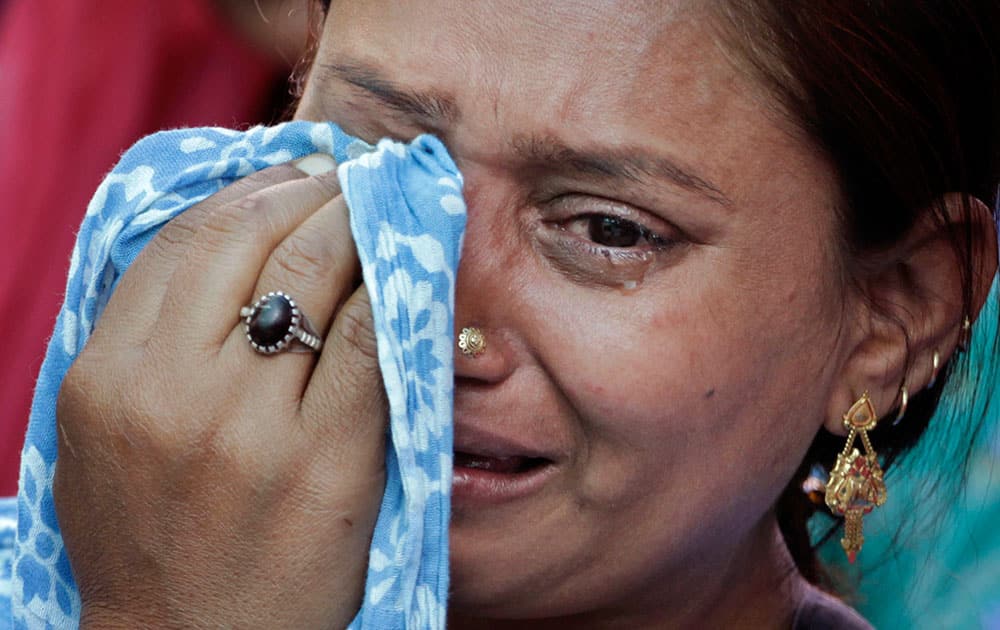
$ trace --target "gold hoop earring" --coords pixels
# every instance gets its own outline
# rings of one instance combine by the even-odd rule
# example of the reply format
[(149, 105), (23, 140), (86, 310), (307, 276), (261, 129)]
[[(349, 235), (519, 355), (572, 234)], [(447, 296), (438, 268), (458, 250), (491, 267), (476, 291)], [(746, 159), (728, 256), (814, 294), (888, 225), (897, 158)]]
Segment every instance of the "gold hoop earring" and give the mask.
[(907, 387), (903, 385), (900, 390), (901, 400), (899, 410), (896, 417), (893, 422), (893, 426), (898, 425), (905, 415), (908, 405), (908, 400), (909, 396)]
[(471, 327), (464, 328), (459, 336), (458, 345), (463, 354), (475, 358), (482, 354), (486, 349), (486, 340), (484, 334), (479, 328)]
[[(838, 456), (835, 467), (830, 473), (825, 494), (825, 502), (833, 513), (845, 518), (844, 533), (841, 544), (850, 562), (854, 562), (864, 543), (863, 528), (863, 516), (885, 503), (887, 496), (883, 473), (867, 433), (876, 427), (878, 419), (869, 395), (866, 391), (843, 417), (843, 426), (849, 431), (844, 449)], [(859, 434), (865, 451), (863, 456), (853, 444)]]
[(940, 353), (936, 348), (933, 353), (932, 360), (932, 373), (930, 381), (927, 385), (927, 389), (931, 389), (935, 386), (940, 368)]
[(962, 324), (959, 343), (959, 350), (963, 352), (967, 351), (970, 343), (971, 343), (971, 328), (972, 324), (969, 316), (965, 315)]

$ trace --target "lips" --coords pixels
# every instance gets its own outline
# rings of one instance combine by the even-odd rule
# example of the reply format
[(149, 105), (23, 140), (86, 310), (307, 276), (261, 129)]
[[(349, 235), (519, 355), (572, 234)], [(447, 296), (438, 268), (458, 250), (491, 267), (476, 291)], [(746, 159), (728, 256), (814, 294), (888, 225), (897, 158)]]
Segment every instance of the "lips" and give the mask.
[(456, 425), (455, 437), (452, 499), (459, 504), (498, 504), (523, 498), (539, 490), (556, 470), (558, 455), (525, 439), (462, 425)]

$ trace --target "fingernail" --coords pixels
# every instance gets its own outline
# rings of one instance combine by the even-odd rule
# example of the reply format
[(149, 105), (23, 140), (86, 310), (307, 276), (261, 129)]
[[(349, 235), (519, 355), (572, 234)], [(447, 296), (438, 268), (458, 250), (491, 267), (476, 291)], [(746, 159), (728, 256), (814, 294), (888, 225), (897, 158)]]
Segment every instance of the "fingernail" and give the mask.
[(292, 165), (308, 175), (315, 176), (330, 172), (336, 168), (336, 163), (331, 156), (321, 153), (315, 153), (292, 162)]

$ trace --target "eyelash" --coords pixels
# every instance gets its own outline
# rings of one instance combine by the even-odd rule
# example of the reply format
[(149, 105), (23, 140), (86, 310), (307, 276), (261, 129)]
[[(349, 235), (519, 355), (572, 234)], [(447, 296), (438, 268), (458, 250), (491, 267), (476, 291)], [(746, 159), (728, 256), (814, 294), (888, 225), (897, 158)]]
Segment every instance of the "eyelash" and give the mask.
[[(576, 216), (566, 222), (566, 224), (585, 223), (586, 231), (586, 238), (603, 250), (634, 250), (643, 240), (650, 246), (646, 249), (660, 250), (665, 249), (676, 243), (676, 241), (655, 232), (641, 223), (615, 215), (600, 213), (590, 213)], [(606, 242), (600, 242), (599, 238), (604, 237), (605, 241), (614, 240), (616, 236), (621, 238), (629, 244), (613, 244)], [(564, 226), (565, 231), (573, 231), (568, 229)]]
[(684, 233), (665, 220), (653, 217), (647, 222), (645, 212), (630, 205), (587, 195), (567, 195), (538, 204), (543, 216), (536, 242), (553, 266), (574, 281), (586, 285), (603, 285), (613, 287), (636, 287), (653, 267), (669, 264), (688, 241)]

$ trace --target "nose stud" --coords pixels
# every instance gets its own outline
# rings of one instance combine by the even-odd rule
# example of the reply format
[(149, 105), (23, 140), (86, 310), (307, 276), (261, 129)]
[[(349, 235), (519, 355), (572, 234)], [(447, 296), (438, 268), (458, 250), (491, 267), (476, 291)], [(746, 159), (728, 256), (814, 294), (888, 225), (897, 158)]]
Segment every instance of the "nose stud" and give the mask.
[(475, 358), (482, 354), (486, 349), (486, 340), (484, 334), (479, 328), (473, 327), (467, 327), (462, 329), (458, 339), (458, 346), (464, 355)]

